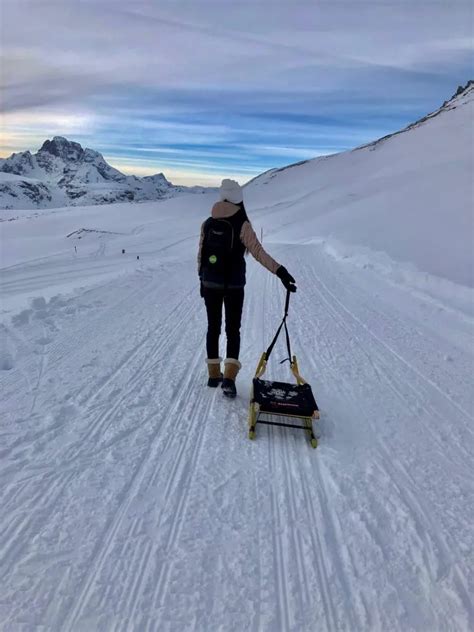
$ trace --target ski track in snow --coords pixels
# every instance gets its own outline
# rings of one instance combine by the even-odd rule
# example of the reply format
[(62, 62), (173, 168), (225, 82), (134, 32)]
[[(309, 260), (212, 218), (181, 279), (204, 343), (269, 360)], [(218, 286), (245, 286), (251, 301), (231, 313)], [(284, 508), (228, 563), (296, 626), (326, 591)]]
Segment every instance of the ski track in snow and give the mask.
[[(14, 367), (0, 372), (4, 419), (0, 452), (0, 577), (3, 589), (0, 601), (0, 628), (6, 630), (330, 630), (466, 630), (474, 628), (472, 599), (473, 561), (472, 448), (472, 396), (468, 390), (472, 358), (463, 319), (442, 314), (434, 305), (346, 264), (335, 262), (314, 246), (268, 248), (298, 276), (299, 291), (290, 304), (290, 334), (303, 376), (311, 383), (323, 414), (315, 429), (321, 440), (317, 451), (311, 450), (304, 433), (259, 425), (255, 443), (246, 439), (247, 405), (251, 375), (279, 320), (285, 298), (278, 280), (252, 264), (245, 306), (239, 398), (224, 402), (220, 393), (206, 388), (204, 356), (205, 316), (198, 294), (186, 237), (161, 249), (180, 254), (174, 264), (137, 270), (70, 297), (38, 298), (1, 330), (11, 349)], [(46, 263), (44, 271), (25, 276), (25, 268), (15, 267), (2, 286), (13, 292), (40, 287), (53, 273)], [(277, 365), (284, 352), (278, 345), (266, 374), (286, 378), (289, 365)], [(102, 240), (92, 258), (99, 264), (107, 249)], [(439, 318), (439, 332), (426, 324)]]

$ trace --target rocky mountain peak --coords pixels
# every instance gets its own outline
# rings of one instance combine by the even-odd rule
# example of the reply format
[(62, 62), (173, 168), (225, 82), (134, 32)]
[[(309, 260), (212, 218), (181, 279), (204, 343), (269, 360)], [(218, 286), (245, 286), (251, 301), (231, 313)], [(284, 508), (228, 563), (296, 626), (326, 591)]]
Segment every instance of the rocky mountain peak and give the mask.
[(67, 140), (66, 138), (60, 136), (56, 136), (51, 140), (46, 140), (43, 144), (38, 153), (48, 153), (61, 159), (68, 162), (75, 162), (83, 159), (84, 151), (82, 147), (79, 143)]
[(2, 160), (2, 165), (0, 171), (20, 175), (28, 174), (28, 173), (33, 167), (33, 157), (30, 151), (28, 149), (27, 151), (15, 153), (12, 154), (9, 159)]
[(462, 95), (463, 93), (467, 93), (474, 85), (474, 80), (469, 80), (465, 86), (460, 85), (455, 93), (452, 98)]
[(84, 148), (83, 158), (85, 162), (92, 162), (98, 160), (105, 161), (101, 153), (95, 150), (88, 148)]
[(457, 100), (470, 95), (472, 99), (472, 93), (474, 90), (474, 80), (469, 80), (465, 86), (459, 85), (456, 91), (451, 98), (443, 103), (443, 108), (452, 104), (453, 103), (457, 102)]

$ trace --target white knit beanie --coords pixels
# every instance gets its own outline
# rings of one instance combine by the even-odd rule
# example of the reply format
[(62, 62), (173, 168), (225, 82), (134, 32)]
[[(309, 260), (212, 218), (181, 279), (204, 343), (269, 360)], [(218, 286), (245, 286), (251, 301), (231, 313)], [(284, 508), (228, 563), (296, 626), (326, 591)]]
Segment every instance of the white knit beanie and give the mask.
[(243, 201), (243, 194), (241, 186), (239, 185), (237, 181), (229, 179), (223, 179), (220, 188), (220, 200), (226, 200), (232, 203), (237, 204)]

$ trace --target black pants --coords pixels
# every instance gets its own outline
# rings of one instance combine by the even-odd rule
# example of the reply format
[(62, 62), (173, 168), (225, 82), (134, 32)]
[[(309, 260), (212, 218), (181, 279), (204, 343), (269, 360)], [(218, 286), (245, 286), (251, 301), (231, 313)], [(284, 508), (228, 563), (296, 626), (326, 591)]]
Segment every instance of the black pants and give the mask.
[(244, 297), (244, 288), (222, 290), (216, 289), (204, 288), (203, 292), (207, 312), (208, 324), (207, 338), (206, 341), (208, 358), (215, 359), (219, 357), (219, 337), (221, 332), (222, 318), (222, 307), (224, 304), (225, 312), (225, 328), (227, 340), (227, 357), (230, 358), (238, 359), (240, 348), (240, 332), (241, 320)]

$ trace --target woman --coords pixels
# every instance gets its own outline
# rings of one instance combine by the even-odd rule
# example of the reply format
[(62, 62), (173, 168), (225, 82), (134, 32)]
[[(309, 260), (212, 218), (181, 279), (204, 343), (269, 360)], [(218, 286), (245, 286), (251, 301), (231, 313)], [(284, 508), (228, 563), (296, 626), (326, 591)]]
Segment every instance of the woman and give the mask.
[[(244, 297), (244, 288), (246, 281), (246, 265), (244, 256), (248, 250), (255, 259), (271, 272), (277, 275), (288, 290), (296, 292), (295, 279), (263, 249), (248, 219), (244, 205), (242, 189), (236, 181), (223, 179), (220, 189), (220, 201), (213, 205), (211, 217), (204, 222), (201, 229), (198, 257), (198, 267), (201, 284), (201, 295), (204, 299), (208, 318), (207, 344), (208, 386), (217, 387), (221, 382), (224, 394), (232, 398), (236, 396), (235, 380), (241, 365), (239, 361), (241, 319)], [(224, 362), (224, 374), (221, 373), (221, 359), (219, 355), (219, 338), (221, 330), (223, 304), (225, 311), (225, 326), (227, 341), (227, 353)]]

